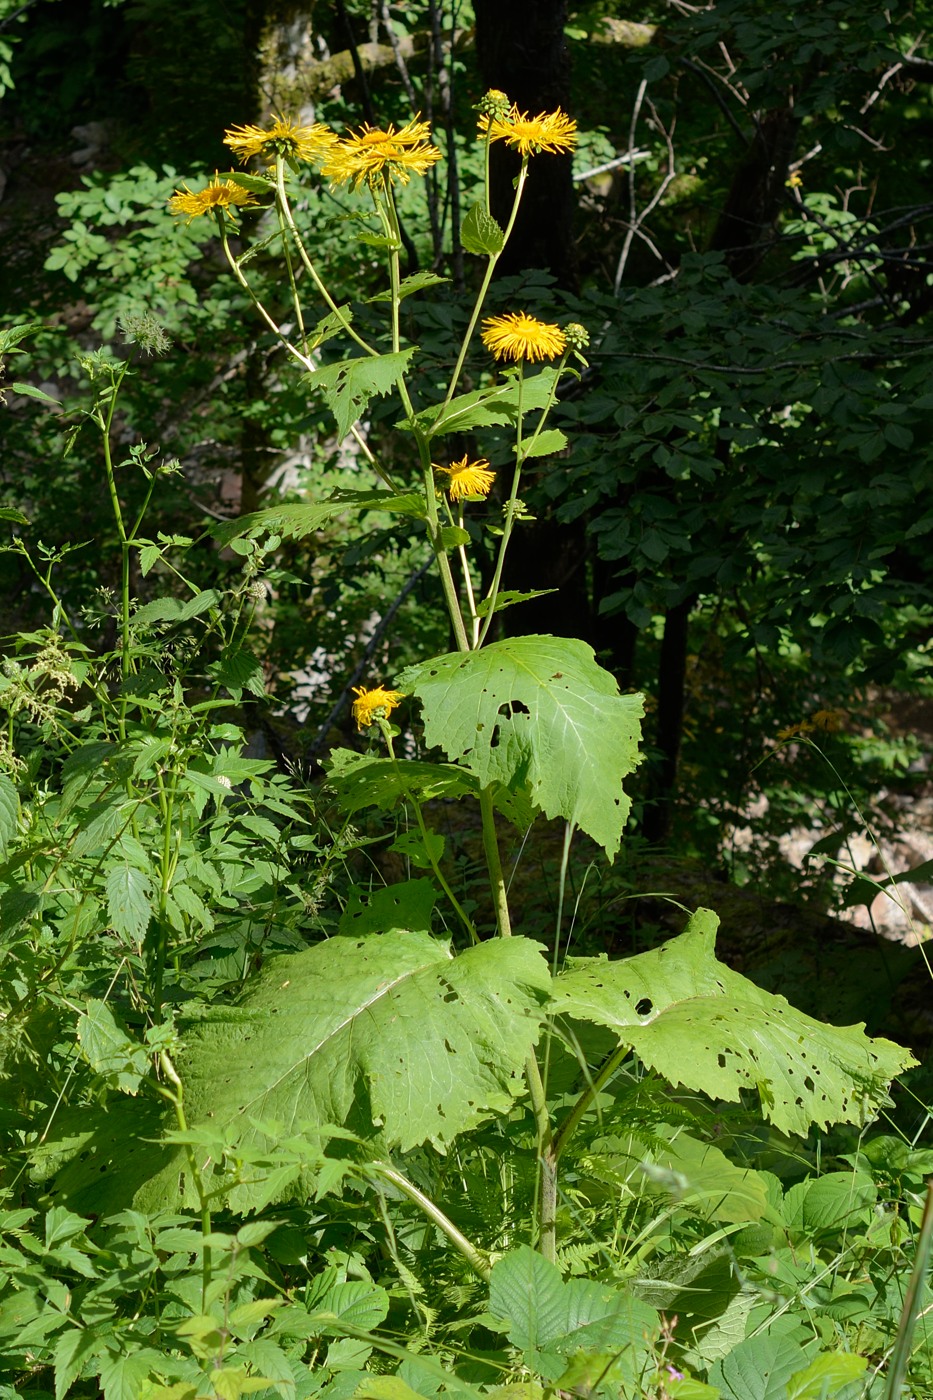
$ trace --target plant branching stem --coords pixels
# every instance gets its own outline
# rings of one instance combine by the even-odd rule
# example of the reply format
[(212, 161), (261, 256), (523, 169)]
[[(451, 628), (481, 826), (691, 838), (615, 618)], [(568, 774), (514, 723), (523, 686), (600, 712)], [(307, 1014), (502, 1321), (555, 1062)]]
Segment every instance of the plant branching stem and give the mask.
[(398, 1170), (386, 1163), (377, 1161), (369, 1164), (367, 1171), (378, 1178), (388, 1181), (418, 1206), (427, 1217), (443, 1232), (483, 1281), (488, 1282), (490, 1275), (490, 1265), (488, 1259), (453, 1223), (435, 1203)]

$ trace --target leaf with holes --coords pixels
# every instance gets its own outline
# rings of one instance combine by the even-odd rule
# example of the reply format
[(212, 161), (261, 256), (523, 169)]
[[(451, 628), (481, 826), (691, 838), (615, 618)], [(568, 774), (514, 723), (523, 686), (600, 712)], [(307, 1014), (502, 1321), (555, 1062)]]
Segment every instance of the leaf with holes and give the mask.
[[(521, 937), (485, 942), (453, 958), (448, 945), (421, 932), (392, 929), (360, 937), (336, 936), (300, 953), (269, 960), (237, 1005), (215, 1005), (187, 1033), (176, 1064), (185, 1087), (185, 1111), (192, 1131), (204, 1125), (225, 1134), (230, 1145), (262, 1153), (277, 1142), (260, 1124), (280, 1124), (285, 1133), (334, 1124), (368, 1137), (376, 1130), (387, 1145), (405, 1151), (429, 1141), (444, 1151), (460, 1133), (509, 1108), (524, 1091), (522, 1069), (538, 1037), (550, 989), (550, 975), (539, 946)], [(127, 1186), (140, 1209), (179, 1204), (179, 1180), (186, 1176), (185, 1157), (178, 1149), (168, 1157), (148, 1147), (150, 1180), (139, 1186), (140, 1161), (126, 1161), (128, 1136), (150, 1136), (112, 1104), (93, 1144), (88, 1137), (73, 1144), (72, 1159), (51, 1193), (59, 1200), (92, 1201), (98, 1213), (127, 1206)], [(249, 1208), (264, 1190), (257, 1179), (237, 1189), (238, 1208)], [(84, 1127), (95, 1133), (94, 1113), (88, 1111)], [(63, 1143), (57, 1161), (69, 1155)]]
[(783, 998), (763, 990), (715, 959), (718, 916), (702, 908), (693, 915), (684, 933), (656, 949), (612, 964), (603, 958), (579, 959), (555, 980), (554, 1007), (573, 1017), (608, 1027), (648, 1065), (671, 1083), (721, 1099), (737, 1102), (743, 1089), (757, 1091), (764, 1115), (782, 1131), (807, 1136), (811, 1122), (823, 1128), (831, 1122), (869, 1123), (885, 1101), (891, 1079), (915, 1062), (910, 1053), (889, 1041), (866, 1037), (863, 1025), (839, 1027), (823, 1024), (796, 1010)]
[(484, 787), (495, 783), (514, 791), (525, 787), (535, 808), (549, 817), (562, 817), (582, 828), (613, 857), (618, 849), (631, 802), (621, 785), (640, 760), (638, 744), (643, 703), (641, 695), (620, 695), (615, 679), (596, 663), (592, 649), (579, 640), (534, 635), (505, 639), (476, 652), (448, 654), (405, 669), (398, 678), (398, 688), (421, 699), (427, 743), (443, 748), (449, 758), (470, 770)]

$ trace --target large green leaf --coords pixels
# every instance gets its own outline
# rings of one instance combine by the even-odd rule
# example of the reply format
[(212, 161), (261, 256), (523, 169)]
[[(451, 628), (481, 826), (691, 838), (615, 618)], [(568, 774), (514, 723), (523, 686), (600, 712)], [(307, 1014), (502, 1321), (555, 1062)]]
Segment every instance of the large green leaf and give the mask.
[(372, 1121), (380, 1126), (387, 1142), (406, 1150), (429, 1140), (442, 1148), (495, 1111), (507, 1111), (520, 1087), (516, 1079), (537, 1037), (550, 981), (537, 945), (521, 939), (486, 942), (453, 959), (447, 945), (422, 932), (392, 931), (359, 938), (336, 938), (294, 956), (276, 960), (254, 981), (241, 1005), (226, 1012), (220, 1007), (189, 1040), (182, 1067), (191, 1119), (227, 1122), (239, 1118), (345, 1123), (365, 1084)]
[(612, 856), (617, 852), (630, 804), (621, 782), (641, 760), (637, 748), (643, 704), (641, 695), (620, 695), (615, 679), (595, 662), (593, 650), (579, 640), (533, 635), (502, 640), (476, 652), (448, 654), (406, 669), (398, 678), (399, 688), (421, 699), (427, 743), (441, 747), (450, 759), (468, 768), (484, 787), (493, 783), (512, 789), (526, 788), (535, 807), (549, 817), (562, 817), (580, 826)]
[(711, 910), (699, 909), (682, 934), (656, 949), (616, 963), (600, 958), (578, 960), (556, 979), (554, 1005), (571, 1016), (609, 1027), (649, 1065), (670, 1082), (726, 1100), (738, 1100), (742, 1090), (757, 1090), (763, 1113), (783, 1131), (806, 1135), (811, 1122), (824, 1127), (835, 1120), (866, 1124), (879, 1112), (891, 1079), (914, 1062), (909, 1052), (886, 1040), (866, 1037), (863, 1024), (841, 1028), (821, 1023), (791, 1007), (785, 999), (763, 990), (715, 959), (715, 937), (719, 919)]
[[(522, 1069), (537, 1038), (546, 1007), (551, 978), (538, 945), (520, 937), (483, 943), (453, 958), (447, 944), (420, 932), (392, 929), (359, 937), (334, 937), (306, 951), (270, 960), (236, 1006), (216, 1005), (187, 1035), (176, 1064), (184, 1084), (187, 1122), (192, 1129), (208, 1125), (226, 1135), (228, 1142), (263, 1153), (277, 1140), (259, 1124), (278, 1125), (285, 1134), (317, 1125), (346, 1124), (363, 1136), (378, 1130), (385, 1145), (406, 1150), (429, 1140), (443, 1151), (460, 1134), (494, 1114), (507, 1112), (523, 1089)], [(141, 1188), (139, 1153), (126, 1152), (126, 1135), (152, 1136), (151, 1124), (139, 1128), (112, 1103), (97, 1128), (89, 1112), (85, 1134), (58, 1148), (58, 1159), (74, 1157), (53, 1191), (57, 1200), (92, 1201), (96, 1211), (121, 1208), (127, 1195), (148, 1206), (178, 1202), (179, 1180), (187, 1173), (183, 1154), (174, 1148), (169, 1158), (149, 1149), (151, 1182)], [(246, 1208), (264, 1189), (260, 1181), (237, 1191), (237, 1208)]]

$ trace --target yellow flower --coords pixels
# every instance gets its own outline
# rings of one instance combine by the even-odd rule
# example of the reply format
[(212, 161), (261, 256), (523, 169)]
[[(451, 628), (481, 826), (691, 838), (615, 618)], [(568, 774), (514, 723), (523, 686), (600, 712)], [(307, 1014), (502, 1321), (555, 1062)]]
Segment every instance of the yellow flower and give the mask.
[(206, 188), (198, 192), (193, 192), (185, 185), (183, 191), (177, 191), (169, 200), (169, 206), (172, 214), (187, 214), (187, 224), (194, 218), (220, 210), (230, 213), (233, 206), (244, 207), (258, 203), (253, 195), (230, 180), (221, 181), (217, 172)]
[(520, 112), (514, 104), (506, 116), (490, 118), (481, 114), (478, 120), (479, 134), (484, 137), (489, 133), (491, 141), (501, 140), (525, 157), (543, 152), (554, 153), (571, 150), (577, 143), (577, 124), (559, 109), (551, 113), (543, 113), (534, 118)]
[(465, 454), (462, 459), (446, 467), (435, 466), (435, 471), (447, 473), (450, 477), (448, 490), (451, 501), (456, 501), (465, 496), (487, 496), (494, 480), (495, 472), (489, 468), (489, 462), (484, 459), (470, 462)]
[(533, 360), (553, 359), (563, 353), (566, 346), (566, 338), (562, 330), (556, 325), (543, 322), (524, 312), (519, 312), (484, 318), (482, 340), (487, 349), (493, 353), (496, 359)]
[(387, 690), (380, 686), (368, 691), (363, 687), (354, 687), (353, 691), (358, 697), (352, 704), (352, 713), (359, 732), (371, 726), (378, 716), (388, 719), (393, 709), (397, 707), (403, 697), (402, 693), (392, 690)]
[(274, 163), (277, 155), (314, 163), (322, 161), (339, 138), (326, 125), (316, 123), (310, 126), (300, 126), (281, 115), (275, 117), (269, 129), (250, 124), (226, 130), (223, 140), (243, 163), (254, 156), (260, 156), (266, 164)]
[(847, 717), (846, 712), (840, 709), (822, 709), (813, 713), (810, 719), (810, 727), (827, 732), (838, 732)]
[(785, 183), (787, 187), (794, 189), (799, 188), (803, 183), (803, 178), (799, 171), (793, 171)]
[(440, 151), (428, 141), (430, 125), (417, 119), (396, 132), (392, 123), (384, 130), (364, 125), (360, 131), (337, 141), (329, 151), (321, 173), (336, 186), (349, 183), (354, 190), (364, 181), (372, 185), (387, 174), (390, 179), (397, 177), (404, 185), (408, 183), (412, 172), (422, 175), (442, 157)]
[(808, 720), (804, 720), (795, 725), (788, 726), (778, 731), (776, 738), (779, 743), (794, 737), (803, 737), (812, 732), (815, 726)]

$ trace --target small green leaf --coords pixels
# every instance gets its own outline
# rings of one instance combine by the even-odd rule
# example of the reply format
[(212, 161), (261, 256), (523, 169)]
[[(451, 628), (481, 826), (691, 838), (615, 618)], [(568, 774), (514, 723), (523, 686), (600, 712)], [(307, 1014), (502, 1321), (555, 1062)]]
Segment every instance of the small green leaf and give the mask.
[(20, 511), (14, 508), (8, 507), (0, 507), (0, 520), (9, 521), (16, 524), (23, 525), (28, 525), (28, 518)]
[(429, 878), (420, 878), (366, 891), (356, 887), (351, 888), (347, 905), (340, 918), (339, 927), (340, 934), (357, 935), (383, 932), (387, 929), (403, 927), (418, 931), (430, 932), (433, 909), (437, 898), (437, 892)]
[(374, 357), (364, 356), (324, 366), (306, 380), (313, 386), (320, 388), (336, 420), (338, 437), (342, 440), (365, 411), (372, 397), (381, 397), (391, 392), (405, 372), (418, 347), (413, 346), (395, 353)]
[(347, 305), (329, 313), (319, 321), (310, 332), (308, 337), (310, 349), (317, 348), (336, 335), (341, 333), (353, 320), (352, 308)]
[(446, 552), (469, 543), (470, 538), (469, 534), (465, 529), (455, 526), (443, 526), (440, 532), (441, 545)]
[[(527, 445), (523, 444), (521, 449), (523, 457), (534, 458), (551, 455), (563, 450), (567, 447), (568, 441), (564, 433), (560, 429), (544, 429)], [(513, 451), (517, 451), (517, 446), (513, 446)]]
[(487, 211), (483, 204), (477, 203), (470, 208), (462, 223), (460, 233), (462, 246), (467, 252), (479, 255), (495, 255), (503, 250), (505, 239), (503, 231), (497, 222)]
[(274, 533), (285, 539), (303, 539), (316, 532), (327, 521), (348, 511), (381, 510), (421, 518), (425, 515), (424, 499), (419, 493), (409, 492), (337, 490), (326, 501), (289, 503), (246, 515), (213, 528), (211, 534), (224, 546), (246, 537)]
[(164, 1355), (148, 1347), (137, 1349), (134, 1342), (132, 1351), (111, 1352), (101, 1366), (99, 1376), (105, 1400), (138, 1400), (144, 1382), (152, 1376), (159, 1376), (164, 1369)]
[(132, 1095), (136, 1094), (149, 1069), (149, 1054), (146, 1047), (131, 1038), (108, 1004), (100, 1000), (90, 999), (86, 1002), (86, 1010), (78, 1020), (78, 1038), (82, 1052), (93, 1070), (107, 1080), (111, 1087)]
[(224, 179), (232, 182), (241, 188), (257, 194), (270, 193), (275, 189), (274, 181), (268, 178), (240, 171), (230, 171), (224, 173)]
[(397, 838), (390, 848), (394, 852), (405, 855), (417, 868), (430, 869), (442, 859), (446, 839), (440, 834), (428, 831), (423, 838), (418, 831), (410, 831)]
[(393, 760), (362, 755), (350, 750), (336, 749), (331, 752), (328, 762), (328, 785), (333, 789), (342, 808), (350, 814), (369, 807), (376, 807), (387, 811), (410, 795), (416, 795), (420, 801), (456, 797), (478, 791), (472, 775), (454, 766), (414, 760)]
[[(398, 299), (401, 300), (410, 295), (425, 289), (447, 283), (450, 279), (428, 271), (420, 271), (401, 280), (398, 289)], [(368, 303), (392, 302), (392, 291), (388, 290), (366, 299)]]
[[(449, 434), (464, 432), (480, 426), (501, 426), (516, 422), (518, 411), (518, 379), (506, 370), (500, 381), (489, 388), (473, 391), (456, 397), (439, 412), (435, 406), (416, 415), (415, 420), (420, 430), (432, 438)], [(523, 412), (544, 408), (551, 396), (556, 372), (551, 366), (544, 366), (540, 372), (524, 379), (522, 387), (522, 400)], [(403, 422), (396, 425), (401, 429), (410, 430), (410, 424)]]
[(23, 396), (58, 407), (62, 407), (60, 401), (32, 385), (20, 382), (14, 382), (9, 387), (11, 391)]
[[(835, 1352), (818, 1355), (807, 1367), (793, 1375), (787, 1385), (786, 1395), (788, 1400), (842, 1400), (843, 1388), (859, 1380), (867, 1368), (866, 1358), (850, 1352)], [(863, 1389), (859, 1386), (854, 1393), (861, 1394)]]
[[(499, 612), (506, 608), (534, 598), (543, 596), (558, 591), (555, 589), (543, 589), (523, 592), (512, 590), (502, 590), (497, 595), (495, 603), (495, 613)], [(489, 611), (490, 599), (484, 599), (476, 606), (476, 616), (485, 617)]]
[(9, 353), (24, 339), (44, 329), (44, 323), (38, 322), (31, 322), (7, 327), (0, 331), (0, 356)]

